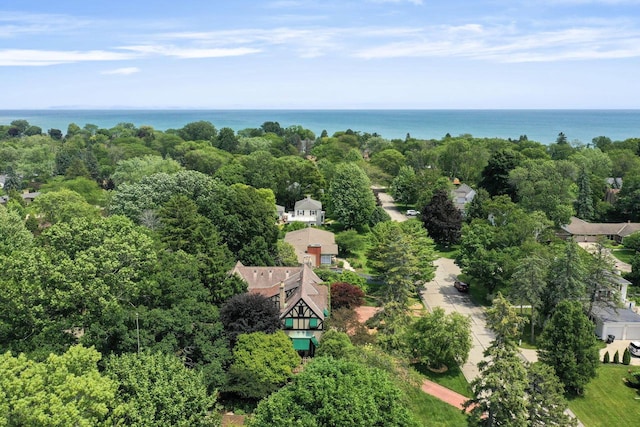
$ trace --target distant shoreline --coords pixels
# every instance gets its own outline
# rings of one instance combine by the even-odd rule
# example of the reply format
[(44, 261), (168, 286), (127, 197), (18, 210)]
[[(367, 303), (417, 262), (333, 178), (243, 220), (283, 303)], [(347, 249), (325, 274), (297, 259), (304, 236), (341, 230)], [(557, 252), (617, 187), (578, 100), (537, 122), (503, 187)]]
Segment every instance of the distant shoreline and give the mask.
[(453, 136), (468, 134), (478, 138), (490, 138), (517, 139), (522, 135), (527, 135), (528, 139), (546, 144), (554, 143), (559, 132), (563, 132), (570, 142), (589, 144), (594, 137), (606, 136), (614, 140), (640, 137), (640, 109), (422, 109), (166, 109), (162, 108), (148, 109), (129, 108), (125, 109), (52, 108), (40, 109), (0, 110), (0, 124), (8, 124), (13, 120), (24, 119), (44, 130), (55, 128), (65, 131), (71, 122), (81, 127), (87, 124), (110, 128), (120, 123), (132, 123), (137, 127), (147, 125), (162, 131), (181, 128), (188, 123), (202, 120), (209, 121), (218, 129), (228, 127), (236, 131), (248, 128), (256, 128), (266, 121), (278, 121), (282, 127), (299, 126), (312, 130), (318, 137), (324, 129), (330, 134), (348, 129), (364, 133), (375, 133), (387, 139), (405, 139), (408, 133), (411, 137), (422, 139), (442, 139), (447, 133)]

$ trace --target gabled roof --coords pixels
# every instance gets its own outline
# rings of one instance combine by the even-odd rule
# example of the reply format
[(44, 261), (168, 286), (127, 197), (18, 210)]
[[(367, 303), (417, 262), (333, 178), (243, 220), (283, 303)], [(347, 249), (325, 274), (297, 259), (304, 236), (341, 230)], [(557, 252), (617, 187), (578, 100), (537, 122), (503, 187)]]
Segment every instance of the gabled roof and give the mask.
[(590, 223), (576, 217), (571, 217), (571, 221), (570, 224), (563, 226), (562, 229), (573, 235), (616, 235), (621, 237), (625, 237), (637, 231), (640, 231), (640, 223), (632, 223), (628, 222), (624, 223)]
[(282, 318), (298, 301), (303, 300), (314, 312), (319, 318), (324, 319), (324, 311), (328, 306), (328, 286), (320, 285), (322, 281), (313, 271), (311, 267), (307, 265), (296, 267), (266, 267), (244, 266), (239, 260), (232, 271), (248, 283), (248, 292), (260, 294), (268, 298), (278, 295), (280, 291), (280, 284), (284, 283), (286, 292), (293, 291), (286, 300), (286, 308), (280, 312)]
[(292, 231), (285, 234), (284, 241), (292, 245), (296, 250), (299, 262), (303, 264), (306, 251), (309, 245), (321, 245), (321, 254), (332, 255), (338, 255), (338, 246), (335, 242), (335, 235), (331, 232), (311, 227), (308, 227), (303, 229)]
[(322, 210), (322, 203), (319, 201), (313, 199), (312, 200), (310, 196), (308, 196), (304, 199), (300, 200), (296, 202), (294, 206), (294, 210)]
[(593, 315), (597, 318), (604, 322), (612, 322), (633, 323), (640, 322), (640, 315), (631, 310), (627, 308), (621, 308), (615, 309), (609, 306), (604, 305), (600, 304), (596, 304), (593, 308)]

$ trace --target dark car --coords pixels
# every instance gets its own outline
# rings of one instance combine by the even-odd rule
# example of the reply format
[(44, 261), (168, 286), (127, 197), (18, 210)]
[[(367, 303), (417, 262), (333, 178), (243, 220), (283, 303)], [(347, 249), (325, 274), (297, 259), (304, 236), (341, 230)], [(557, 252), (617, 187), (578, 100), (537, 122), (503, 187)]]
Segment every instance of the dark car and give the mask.
[(459, 281), (456, 280), (454, 283), (454, 287), (460, 292), (468, 292), (469, 289), (469, 285), (463, 282)]

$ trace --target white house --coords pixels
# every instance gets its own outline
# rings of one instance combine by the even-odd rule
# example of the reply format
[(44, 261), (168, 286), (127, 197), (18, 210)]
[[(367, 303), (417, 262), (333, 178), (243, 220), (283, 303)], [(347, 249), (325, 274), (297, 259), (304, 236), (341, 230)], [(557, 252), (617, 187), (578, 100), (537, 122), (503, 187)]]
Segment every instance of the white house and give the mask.
[(325, 218), (325, 213), (322, 209), (322, 203), (307, 196), (306, 198), (296, 202), (294, 206), (294, 210), (287, 213), (283, 216), (283, 222), (303, 222), (309, 225), (322, 225)]

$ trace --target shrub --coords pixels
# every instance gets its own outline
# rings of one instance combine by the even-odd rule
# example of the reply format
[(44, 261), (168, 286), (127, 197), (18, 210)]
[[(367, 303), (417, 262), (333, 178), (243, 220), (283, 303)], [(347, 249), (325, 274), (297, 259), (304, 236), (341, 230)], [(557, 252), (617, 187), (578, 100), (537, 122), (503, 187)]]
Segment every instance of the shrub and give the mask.
[(630, 365), (631, 357), (630, 353), (628, 348), (625, 348), (623, 355), (622, 362), (625, 365)]
[(610, 363), (610, 356), (608, 350), (604, 355), (603, 359), (603, 363)]
[(613, 363), (618, 364), (620, 363), (619, 351), (616, 351), (613, 358)]

